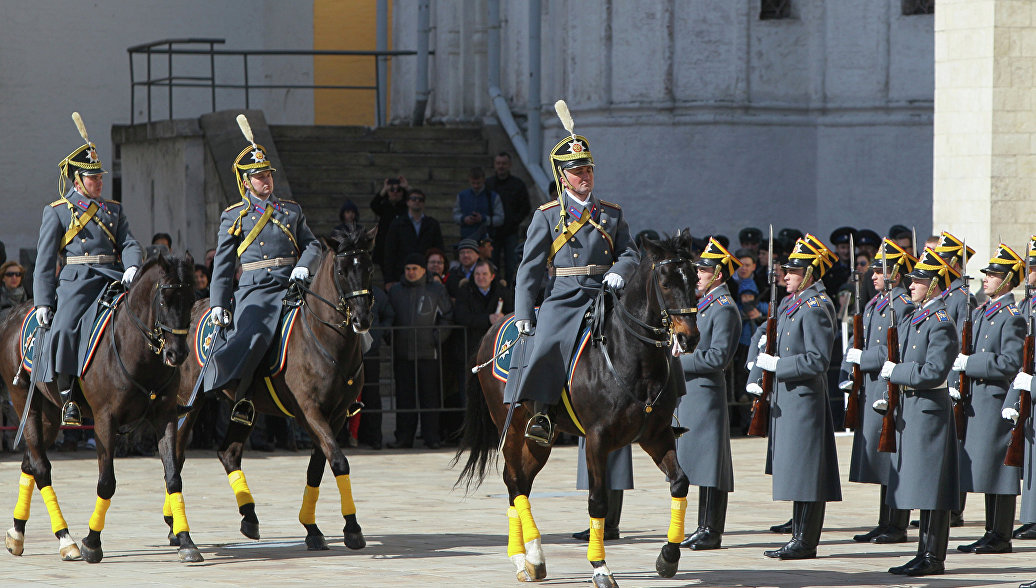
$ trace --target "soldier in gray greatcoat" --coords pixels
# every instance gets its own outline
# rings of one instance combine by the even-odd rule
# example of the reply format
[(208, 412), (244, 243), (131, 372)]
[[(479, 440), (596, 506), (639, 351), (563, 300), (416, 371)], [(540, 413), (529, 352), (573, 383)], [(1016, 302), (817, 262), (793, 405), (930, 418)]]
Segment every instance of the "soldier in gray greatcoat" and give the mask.
[[(983, 290), (988, 297), (987, 301), (972, 313), (973, 328), (970, 355), (959, 354), (952, 369), (971, 378), (971, 409), (967, 411), (967, 434), (960, 446), (960, 486), (962, 492), (985, 492), (985, 535), (976, 542), (958, 547), (958, 551), (980, 553), (1006, 553), (1012, 550), (1011, 541), (1017, 496), (1020, 492), (1020, 470), (1003, 464), (1012, 431), (1011, 423), (1003, 419), (1001, 413), (1010, 384), (1021, 368), (1023, 342), (1026, 329), (1025, 320), (1015, 305), (1011, 289), (1019, 285), (1024, 271), (1024, 261), (1010, 247), (1001, 243), (983, 273)], [(950, 396), (959, 403), (961, 395), (951, 388)]]
[[(680, 544), (696, 550), (720, 548), (724, 530), (729, 492), (733, 491), (733, 474), (725, 371), (736, 353), (742, 325), (740, 313), (725, 284), (741, 263), (715, 239), (710, 237), (708, 245), (696, 262), (699, 290), (697, 321), (700, 337), (698, 344), (693, 352), (679, 355), (684, 377), (686, 394), (681, 397), (677, 409), (677, 417), (681, 426), (688, 428), (690, 432), (677, 439), (677, 457), (691, 484), (699, 486), (698, 529)], [(674, 345), (674, 353), (679, 354), (679, 348)]]
[[(1036, 539), (1036, 444), (1036, 421), (1033, 417), (1036, 412), (1036, 407), (1030, 402), (1030, 408), (1024, 424), (1024, 461), (1020, 472), (1022, 480), (1021, 501), (1019, 519), (1022, 524), (1012, 533), (1013, 538)], [(1012, 383), (1004, 402), (1002, 413), (1003, 418), (1010, 421), (1011, 426), (1015, 428), (1020, 417), (1020, 394), (1024, 392), (1031, 397), (1032, 383), (1032, 374), (1019, 372)], [(1029, 294), (1019, 306), (1027, 323), (1027, 333), (1031, 335), (1031, 326), (1036, 308), (1036, 298), (1033, 294), (1036, 290), (1036, 234), (1030, 237), (1028, 249), (1029, 270), (1026, 289)], [(1023, 356), (1023, 365), (1027, 359)]]
[(838, 257), (814, 235), (807, 235), (796, 242), (788, 263), (784, 264), (786, 290), (794, 296), (784, 307), (777, 324), (776, 356), (761, 352), (754, 363), (759, 369), (774, 372), (776, 384), (771, 399), (769, 434), (770, 472), (773, 477), (773, 499), (793, 501), (793, 538), (781, 548), (764, 552), (767, 557), (783, 559), (815, 558), (823, 524), (826, 502), (841, 500), (833, 420), (827, 394), (827, 375), (834, 338), (834, 307), (819, 281)]
[[(931, 249), (927, 248), (911, 273), (911, 298), (917, 307), (899, 333), (900, 363), (884, 362), (880, 376), (901, 387), (900, 406), (896, 422), (896, 452), (891, 454), (887, 498), (892, 509), (921, 509), (918, 551), (915, 557), (905, 564), (888, 569), (893, 574), (917, 576), (943, 573), (948, 538), (950, 510), (959, 505), (958, 453), (952, 408), (946, 381), (959, 347), (957, 330), (939, 294), (958, 274)], [(887, 409), (887, 402), (883, 398), (873, 405), (880, 411)]]
[[(868, 409), (876, 400), (884, 398), (887, 390), (887, 381), (879, 377), (880, 369), (888, 357), (887, 332), (893, 316), (900, 328), (915, 307), (903, 285), (903, 275), (912, 271), (917, 260), (889, 238), (885, 238), (871, 265), (873, 286), (879, 295), (869, 300), (863, 311), (863, 341), (846, 352), (843, 370), (849, 374), (854, 364), (859, 365), (863, 378), (859, 401), (859, 420), (855, 429), (849, 473), (849, 480), (853, 482), (880, 484), (879, 521), (872, 531), (852, 537), (856, 542), (898, 543), (907, 541), (906, 530), (909, 520), (909, 510), (890, 508), (886, 500), (889, 471), (889, 454), (877, 451), (883, 420), (882, 416)], [(839, 385), (844, 390), (851, 389), (853, 383), (848, 380)], [(887, 269), (891, 292), (885, 291)]]
[[(90, 142), (78, 112), (73, 117), (85, 142), (59, 163), (60, 175), (59, 199), (44, 207), (38, 243), (33, 285), (36, 317), (40, 325), (50, 327), (43, 348), (44, 365), (35, 367), (40, 370), (39, 382), (56, 382), (63, 402), (62, 423), (66, 425), (81, 425), (81, 412), (73, 397), (73, 388), (84, 367), (84, 353), (97, 310), (97, 300), (109, 283), (121, 280), (126, 287), (131, 283), (142, 261), (142, 250), (130, 231), (129, 224), (119, 202), (102, 200), (104, 170), (94, 144)], [(63, 259), (61, 270), (57, 273), (58, 259)], [(65, 185), (69, 180), (73, 183), (66, 192)]]
[[(548, 413), (560, 398), (584, 313), (604, 284), (620, 290), (639, 264), (639, 255), (619, 206), (599, 199), (594, 193), (594, 164), (587, 139), (578, 134), (560, 140), (551, 151), (554, 173), (562, 190), (557, 199), (541, 206), (533, 212), (516, 281), (515, 307), (516, 325), (521, 335), (532, 335), (536, 324), (546, 325), (519, 351), (515, 351), (512, 368), (520, 369), (520, 376), (509, 378), (505, 388), (505, 398), (533, 402), (532, 414), (526, 428), (526, 437), (547, 447), (554, 439), (554, 425)], [(546, 296), (537, 314), (533, 314), (534, 303), (545, 274), (549, 276)]]
[[(236, 401), (231, 413), (231, 421), (251, 428), (255, 412), (250, 397), (251, 380), (272, 342), (280, 317), (283, 298), (290, 280), (306, 281), (319, 261), (321, 245), (309, 228), (299, 203), (276, 198), (273, 193), (273, 168), (263, 147), (255, 143), (244, 116), (240, 115), (238, 119), (249, 145), (237, 155), (233, 167), (242, 201), (224, 210), (222, 214), (210, 288), (210, 304), (213, 322), (222, 328), (219, 335), (226, 343), (215, 342), (208, 360), (214, 364), (204, 372), (204, 391), (231, 390)], [(236, 289), (233, 284), (237, 260), (241, 262), (242, 273)]]

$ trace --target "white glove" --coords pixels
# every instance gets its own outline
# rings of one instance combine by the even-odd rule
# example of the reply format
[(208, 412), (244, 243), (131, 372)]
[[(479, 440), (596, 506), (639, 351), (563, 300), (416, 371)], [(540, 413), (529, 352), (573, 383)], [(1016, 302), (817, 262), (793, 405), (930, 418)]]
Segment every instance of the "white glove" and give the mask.
[(961, 400), (961, 396), (959, 390), (953, 387), (948, 388), (949, 395), (953, 401), (958, 402)]
[(310, 275), (308, 268), (300, 266), (293, 269), (289, 278), (294, 281), (305, 281), (309, 279)]
[(53, 317), (53, 310), (47, 306), (39, 306), (35, 308), (36, 318), (41, 327), (50, 327)]
[(757, 357), (756, 364), (760, 369), (771, 372), (775, 372), (776, 370), (777, 364), (779, 357), (764, 353), (760, 353)]
[(966, 371), (966, 366), (969, 356), (964, 354), (959, 354), (955, 359), (952, 368), (953, 371), (964, 372)]
[(746, 363), (746, 367), (748, 371), (750, 371), (754, 368), (755, 364), (755, 362), (754, 361), (750, 361)]
[(861, 363), (862, 349), (855, 348), (851, 348), (847, 350), (845, 356), (845, 360), (850, 363), (858, 365)]
[(1012, 388), (1029, 392), (1032, 392), (1032, 382), (1033, 376), (1024, 372), (1020, 372), (1015, 378), (1012, 384)]
[(1017, 424), (1020, 417), (1019, 411), (1013, 408), (1009, 407), (1002, 410), (1002, 417), (1006, 420), (1010, 420), (1013, 424)]
[(883, 365), (880, 372), (880, 377), (886, 379), (886, 380), (890, 378), (893, 370), (898, 364), (890, 361), (886, 361)]
[(619, 274), (612, 272), (605, 274), (603, 280), (604, 284), (610, 288), (614, 290), (621, 290), (625, 283), (623, 278)]
[(671, 349), (671, 353), (673, 357), (679, 357), (683, 351), (678, 341), (674, 336), (673, 340), (673, 344)]
[(533, 335), (535, 331), (530, 320), (517, 320), (515, 324), (520, 334), (529, 335)]
[(138, 272), (139, 268), (135, 266), (131, 266), (124, 271), (121, 281), (124, 287), (128, 288), (131, 284), (135, 277)]
[(763, 391), (760, 385), (756, 383), (750, 383), (746, 385), (746, 392), (751, 395), (757, 397), (762, 395)]
[(223, 327), (227, 327), (231, 325), (232, 316), (230, 311), (228, 309), (217, 306), (216, 307), (212, 307), (211, 320), (213, 324)]
[(853, 387), (853, 380), (846, 380), (841, 382), (838, 386), (840, 390), (845, 391), (851, 391)]
[(759, 351), (763, 351), (764, 350), (766, 346), (767, 338), (766, 334), (764, 333), (760, 338), (757, 344), (758, 349)]
[(361, 340), (361, 353), (365, 354), (369, 351), (372, 346), (374, 340), (372, 336), (369, 331), (362, 333)]
[(872, 408), (878, 413), (883, 415), (887, 412), (888, 402), (884, 398), (876, 400), (872, 405)]

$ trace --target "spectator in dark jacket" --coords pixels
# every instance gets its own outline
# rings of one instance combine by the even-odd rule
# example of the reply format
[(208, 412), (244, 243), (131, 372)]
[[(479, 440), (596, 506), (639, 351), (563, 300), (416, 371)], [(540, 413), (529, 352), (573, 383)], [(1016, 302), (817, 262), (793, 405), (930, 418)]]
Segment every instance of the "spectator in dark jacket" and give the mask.
[(407, 411), (421, 405), (421, 428), (425, 446), (434, 449), (441, 447), (439, 432), (439, 415), (435, 409), (440, 409), (441, 355), (439, 330), (430, 327), (450, 322), (452, 315), (452, 306), (443, 285), (426, 280), (425, 258), (422, 254), (414, 253), (405, 258), (403, 279), (389, 289), (389, 300), (395, 314), (393, 325), (414, 328), (395, 331), (393, 364), (396, 390), (396, 405), (399, 410), (396, 420), (395, 442), (387, 444), (388, 448), (409, 448), (413, 446), (417, 423), (417, 413)]
[(466, 279), (470, 279), (476, 263), (479, 258), (479, 246), (477, 242), (471, 239), (463, 239), (456, 245), (458, 262), (455, 266), (450, 268), (449, 272), (446, 278), (445, 285), (450, 297), (454, 299), (458, 296), (460, 282)]
[(501, 271), (501, 277), (505, 278), (508, 284), (513, 284), (517, 268), (517, 250), (520, 227), (531, 211), (530, 199), (525, 182), (511, 174), (511, 155), (503, 150), (494, 159), (494, 174), (486, 179), (486, 188), (500, 196), (504, 210), (504, 221), (495, 232), (496, 244), (493, 261)]
[(0, 277), (2, 277), (2, 286), (0, 286), (0, 314), (17, 305), (25, 301), (30, 297), (26, 289), (23, 284), (24, 273), (24, 268), (14, 261), (9, 261), (4, 263), (0, 268)]
[(334, 231), (350, 228), (355, 226), (357, 222), (359, 213), (357, 205), (347, 198), (345, 199), (340, 208), (338, 214), (339, 224), (335, 227)]
[(407, 214), (407, 204), (406, 197), (410, 188), (404, 176), (396, 178), (386, 178), (380, 190), (371, 200), (370, 207), (378, 217), (378, 232), (376, 236), (372, 259), (383, 268), (385, 242), (390, 224), (396, 217)]
[(480, 232), (488, 232), (492, 235), (497, 227), (502, 226), (505, 220), (503, 204), (498, 194), (486, 188), (484, 171), (480, 168), (471, 168), (469, 176), (470, 188), (464, 190), (458, 194), (453, 211), (453, 220), (459, 225), (461, 238), (472, 238)]
[(444, 248), (441, 228), (437, 220), (424, 214), (425, 194), (419, 190), (412, 190), (407, 199), (407, 214), (394, 219), (389, 226), (385, 244), (385, 259), (382, 265), (386, 286), (390, 288), (391, 284), (399, 280), (403, 271), (403, 263), (407, 256), (414, 253), (423, 255), (429, 248)]
[(496, 275), (496, 271), (491, 262), (481, 259), (475, 264), (471, 279), (461, 281), (454, 309), (456, 323), (466, 326), (467, 336), (467, 353), (469, 357), (477, 349), (482, 338), (492, 325), (514, 310), (514, 295)]

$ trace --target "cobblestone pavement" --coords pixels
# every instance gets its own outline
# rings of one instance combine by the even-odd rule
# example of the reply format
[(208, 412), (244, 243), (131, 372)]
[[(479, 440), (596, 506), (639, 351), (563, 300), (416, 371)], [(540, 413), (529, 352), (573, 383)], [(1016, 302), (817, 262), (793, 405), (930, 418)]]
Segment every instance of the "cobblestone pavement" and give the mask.
[[(516, 586), (506, 554), (506, 495), (498, 474), (468, 496), (452, 487), (458, 471), (447, 468), (453, 452), (349, 450), (353, 487), (360, 521), (369, 544), (356, 552), (343, 547), (337, 487), (326, 473), (316, 519), (331, 543), (330, 551), (307, 552), (297, 518), (309, 455), (298, 453), (247, 454), (244, 469), (256, 500), (263, 539), (254, 542), (239, 535), (236, 505), (222, 468), (211, 452), (192, 452), (184, 469), (184, 490), (192, 535), (206, 562), (187, 565), (178, 563), (174, 549), (166, 545), (166, 528), (161, 515), (163, 493), (161, 466), (157, 458), (128, 458), (115, 461), (119, 485), (103, 532), (104, 561), (95, 565), (60, 561), (43, 502), (36, 492), (23, 557), (0, 553), (0, 587), (30, 582), (35, 586), (268, 586), (272, 585), (423, 586)], [(731, 497), (723, 550), (683, 553), (678, 574), (670, 580), (657, 577), (653, 567), (668, 524), (668, 484), (643, 451), (635, 453), (636, 490), (626, 492), (620, 540), (606, 543), (608, 564), (622, 587), (735, 586), (1013, 586), (1036, 577), (1036, 541), (1015, 541), (1015, 553), (1004, 555), (961, 554), (953, 550), (957, 544), (973, 541), (982, 534), (982, 500), (973, 495), (965, 515), (967, 526), (952, 529), (946, 575), (917, 579), (892, 576), (884, 570), (911, 558), (916, 548), (916, 530), (911, 530), (911, 543), (892, 545), (856, 545), (850, 536), (868, 530), (877, 520), (877, 486), (846, 483), (851, 437), (838, 438), (845, 501), (829, 505), (818, 560), (779, 562), (763, 557), (762, 550), (779, 546), (786, 539), (765, 529), (790, 517), (791, 504), (770, 501), (770, 479), (761, 473), (766, 444), (760, 439), (734, 439), (735, 492)], [(569, 537), (587, 526), (586, 493), (574, 491), (576, 448), (558, 447), (534, 487), (531, 504), (543, 536), (548, 572), (547, 586), (586, 586), (591, 573), (583, 545)], [(52, 455), (56, 492), (74, 537), (84, 536), (95, 499), (96, 461), (80, 453)], [(14, 455), (4, 454), (0, 469), (0, 507), (9, 514), (17, 495), (18, 463)], [(687, 521), (688, 532), (696, 527), (696, 489), (692, 488)]]

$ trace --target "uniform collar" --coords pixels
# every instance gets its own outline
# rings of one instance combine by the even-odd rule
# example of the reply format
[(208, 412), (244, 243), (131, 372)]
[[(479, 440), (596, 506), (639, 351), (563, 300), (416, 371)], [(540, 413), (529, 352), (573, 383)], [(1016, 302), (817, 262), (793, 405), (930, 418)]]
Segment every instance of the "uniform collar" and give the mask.
[(706, 296), (699, 300), (697, 307), (699, 312), (700, 312), (706, 309), (716, 300), (729, 295), (729, 290), (725, 284), (721, 284), (711, 289)]
[(96, 204), (101, 209), (107, 212), (107, 207), (104, 201), (105, 200), (92, 198), (83, 194), (74, 187), (72, 187), (66, 197), (66, 199), (82, 210), (87, 210), (91, 204)]
[(268, 199), (262, 200), (249, 190), (248, 192), (249, 202), (253, 208), (260, 212), (264, 211), (266, 207), (271, 206), (278, 211), (282, 210), (280, 202), (275, 195), (271, 195)]

